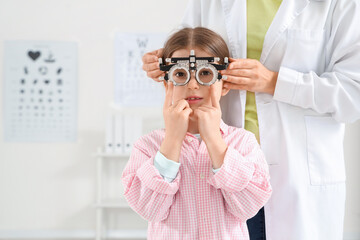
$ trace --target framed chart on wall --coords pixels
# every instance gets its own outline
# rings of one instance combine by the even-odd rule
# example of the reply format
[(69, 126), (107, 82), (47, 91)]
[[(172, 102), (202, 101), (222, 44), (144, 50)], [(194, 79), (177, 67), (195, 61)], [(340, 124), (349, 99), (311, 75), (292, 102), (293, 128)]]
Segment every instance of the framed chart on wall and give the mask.
[(150, 106), (162, 106), (164, 94), (164, 89), (162, 84), (154, 81), (148, 77), (146, 75), (142, 68), (142, 56), (147, 52), (162, 48), (168, 34), (162, 33), (117, 33), (115, 37), (115, 103), (120, 106), (130, 107), (135, 106), (143, 107)]
[(16, 142), (67, 142), (76, 140), (77, 106), (77, 44), (73, 42), (18, 41), (6, 41), (4, 45), (4, 85), (3, 90), (4, 122), (4, 133), (5, 141)]

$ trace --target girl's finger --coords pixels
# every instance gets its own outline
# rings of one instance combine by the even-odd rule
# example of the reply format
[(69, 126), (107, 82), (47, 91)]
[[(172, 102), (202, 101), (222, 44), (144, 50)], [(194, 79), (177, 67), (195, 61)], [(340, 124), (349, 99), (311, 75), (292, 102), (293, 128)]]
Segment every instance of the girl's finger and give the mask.
[(210, 86), (210, 93), (211, 105), (216, 108), (219, 109), (220, 109), (220, 106), (218, 100), (216, 98), (215, 90), (215, 86), (214, 84)]
[(199, 115), (202, 111), (198, 108), (196, 108), (193, 113), (194, 116), (197, 120), (199, 116)]
[(173, 89), (174, 87), (172, 82), (168, 81), (166, 89), (166, 93), (164, 103), (164, 107), (170, 107), (172, 104), (173, 93)]
[(187, 115), (188, 117), (193, 111), (189, 106), (187, 109), (186, 107), (183, 111), (183, 113)]
[(203, 111), (207, 111), (205, 112), (213, 110), (215, 108), (212, 106), (203, 105), (197, 108), (198, 109), (199, 109)]
[(189, 108), (190, 108), (189, 104), (186, 100), (182, 99), (180, 100), (174, 104), (174, 110), (179, 113), (183, 111), (184, 109)]

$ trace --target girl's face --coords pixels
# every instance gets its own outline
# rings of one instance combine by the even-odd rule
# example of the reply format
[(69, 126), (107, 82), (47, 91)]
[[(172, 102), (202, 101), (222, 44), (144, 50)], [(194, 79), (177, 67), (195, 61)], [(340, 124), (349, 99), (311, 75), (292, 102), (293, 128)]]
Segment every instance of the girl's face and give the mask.
[[(185, 99), (193, 110), (200, 106), (204, 105), (211, 106), (210, 86), (205, 86), (201, 85), (196, 81), (195, 76), (195, 72), (191, 72), (191, 78), (187, 85), (183, 86), (174, 86), (173, 95), (173, 103), (174, 103), (182, 99)], [(213, 91), (215, 91), (216, 100), (219, 101), (221, 97), (228, 93), (229, 89), (223, 88), (223, 84), (222, 80), (214, 82), (213, 87)], [(189, 57), (190, 49), (181, 49), (176, 51), (175, 51), (171, 57)], [(195, 53), (196, 57), (215, 57), (200, 49), (195, 48)]]

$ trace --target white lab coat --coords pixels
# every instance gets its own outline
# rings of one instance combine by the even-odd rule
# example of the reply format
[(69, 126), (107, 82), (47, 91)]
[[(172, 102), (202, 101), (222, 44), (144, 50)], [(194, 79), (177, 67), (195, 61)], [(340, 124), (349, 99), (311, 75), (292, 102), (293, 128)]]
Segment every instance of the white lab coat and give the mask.
[[(360, 118), (360, 1), (356, 0), (283, 0), (281, 5), (266, 35), (260, 60), (268, 69), (279, 72), (274, 96), (262, 93), (256, 93), (260, 138), (260, 143), (270, 167), (271, 182), (273, 189), (273, 195), (265, 207), (267, 240), (342, 240), (345, 203), (345, 171), (343, 153), (344, 122), (352, 122)], [(202, 26), (207, 27), (221, 34), (226, 41), (234, 58), (246, 58), (246, 0), (190, 0), (183, 22), (183, 26)], [(229, 124), (240, 127), (244, 126), (244, 116), (246, 91), (231, 90), (221, 101), (224, 121)]]

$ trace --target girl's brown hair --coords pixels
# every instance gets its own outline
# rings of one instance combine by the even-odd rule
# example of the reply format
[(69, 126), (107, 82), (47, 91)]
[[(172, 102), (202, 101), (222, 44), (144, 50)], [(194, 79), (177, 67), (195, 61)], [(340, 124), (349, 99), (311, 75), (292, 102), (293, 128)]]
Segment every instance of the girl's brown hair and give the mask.
[(208, 53), (213, 57), (220, 57), (220, 63), (224, 63), (223, 62), (224, 57), (229, 57), (229, 51), (227, 45), (221, 36), (213, 31), (209, 29), (202, 27), (198, 27), (194, 28), (184, 28), (177, 32), (171, 35), (164, 45), (163, 56), (163, 60), (172, 56), (175, 51), (182, 49), (191, 49), (198, 48)]

